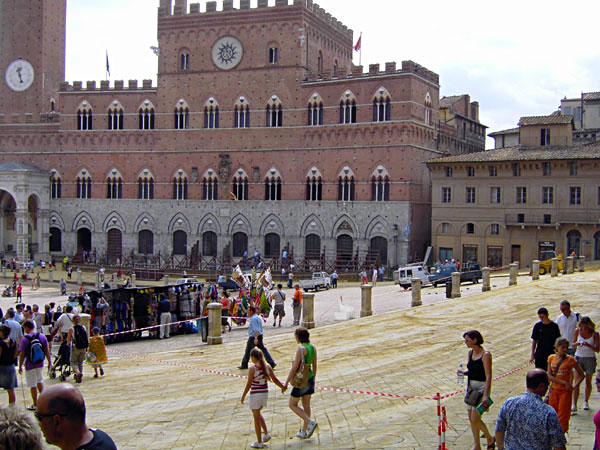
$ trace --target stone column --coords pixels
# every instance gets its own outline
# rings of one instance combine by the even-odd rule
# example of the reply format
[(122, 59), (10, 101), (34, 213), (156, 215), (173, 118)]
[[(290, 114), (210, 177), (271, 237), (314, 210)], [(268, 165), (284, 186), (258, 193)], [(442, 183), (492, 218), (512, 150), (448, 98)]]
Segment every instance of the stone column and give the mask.
[(80, 269), (78, 268), (77, 267), (76, 274), (76, 279), (78, 286), (82, 285), (82, 273)]
[(222, 305), (219, 303), (210, 303), (208, 306), (208, 338), (207, 342), (209, 345), (222, 344), (223, 340), (221, 334), (222, 328), (221, 323)]
[(510, 264), (509, 265), (509, 286), (517, 285), (518, 269), (518, 264), (516, 263), (512, 263)]
[(361, 285), (361, 310), (360, 315), (361, 317), (370, 316), (373, 314), (372, 309), (372, 288), (373, 288), (372, 284), (367, 284), (365, 285)]
[(563, 272), (562, 270), (563, 275), (568, 274), (568, 259), (569, 257), (565, 258), (563, 258)]
[(585, 256), (579, 256), (577, 259), (577, 264), (579, 273), (580, 272), (584, 272)]
[(540, 262), (539, 260), (533, 260), (532, 263), (532, 280), (539, 280), (540, 278), (539, 270)]
[(574, 269), (575, 257), (571, 256), (569, 256), (566, 258), (566, 262), (567, 274), (571, 274), (574, 273)]
[(558, 258), (552, 258), (551, 275), (551, 277), (557, 277), (558, 275)]
[(54, 280), (54, 270), (51, 268), (49, 268), (48, 274), (48, 278), (49, 282), (53, 282)]
[(25, 262), (30, 262), (28, 231), (28, 215), (27, 200), (25, 200), (23, 206), (19, 207), (19, 202), (17, 202), (16, 221), (16, 249), (17, 257), (20, 262), (27, 261)]
[(314, 301), (315, 293), (308, 293), (304, 292), (302, 296), (302, 317), (301, 326), (305, 328), (310, 329), (315, 327), (314, 316)]
[(116, 287), (117, 279), (117, 274), (113, 272), (112, 275), (111, 280), (113, 284), (112, 287)]
[(101, 284), (100, 278), (100, 274), (97, 270), (95, 273), (95, 285), (96, 289), (100, 289), (100, 282)]
[(133, 271), (131, 274), (131, 287), (136, 287), (136, 275)]
[(421, 293), (421, 285), (422, 283), (420, 279), (412, 278), (411, 281), (412, 298), (411, 303), (411, 307), (421, 306), (422, 304)]
[(460, 272), (453, 272), (451, 275), (452, 279), (452, 283), (451, 298), (457, 298), (461, 297), (460, 286)]
[(163, 279), (164, 283), (165, 286), (169, 285), (169, 279), (168, 275), (164, 275)]
[(491, 290), (490, 275), (490, 271), (489, 267), (486, 267), (482, 268), (482, 292), (486, 292)]

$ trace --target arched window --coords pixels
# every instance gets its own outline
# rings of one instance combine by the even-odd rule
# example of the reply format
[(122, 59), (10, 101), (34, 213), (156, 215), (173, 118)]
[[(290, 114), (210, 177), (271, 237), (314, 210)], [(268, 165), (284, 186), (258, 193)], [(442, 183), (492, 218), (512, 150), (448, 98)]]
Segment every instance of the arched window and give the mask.
[(241, 232), (237, 232), (233, 234), (232, 241), (233, 246), (232, 253), (233, 257), (242, 257), (248, 249), (248, 237), (246, 233)]
[(119, 171), (115, 169), (112, 169), (107, 177), (107, 194), (106, 199), (122, 199), (122, 177)]
[(189, 129), (189, 107), (187, 103), (186, 103), (184, 99), (180, 99), (175, 106), (174, 113), (174, 129)]
[(217, 257), (217, 236), (215, 232), (211, 231), (203, 232), (202, 239), (202, 255), (204, 256)]
[(187, 232), (180, 230), (178, 230), (173, 233), (173, 255), (187, 255)]
[(218, 180), (216, 174), (213, 169), (208, 169), (203, 177), (203, 200), (218, 200)]
[(232, 184), (232, 200), (248, 200), (248, 177), (243, 169), (238, 169), (235, 173)]
[(340, 101), (340, 112), (339, 110), (340, 119), (339, 121), (341, 124), (356, 123), (356, 99), (353, 93), (349, 90), (346, 90)]
[(207, 102), (206, 102), (204, 110), (204, 128), (209, 129), (215, 129), (219, 128), (219, 107), (217, 101), (211, 96)]
[(179, 64), (179, 68), (181, 71), (185, 71), (189, 70), (190, 66), (190, 57), (189, 50), (185, 49), (180, 50)]
[(173, 199), (178, 200), (188, 200), (188, 181), (187, 176), (183, 170), (179, 169), (174, 176), (173, 181)]
[(321, 239), (319, 235), (314, 234), (310, 234), (305, 237), (305, 258), (313, 260), (320, 258), (321, 248)]
[(138, 199), (154, 199), (154, 178), (150, 171), (145, 168), (138, 177)]
[(306, 184), (306, 201), (322, 201), (322, 176), (319, 170), (315, 166), (307, 173)]
[(432, 104), (431, 97), (429, 92), (427, 92), (425, 99), (424, 106), (425, 112), (425, 116), (424, 120), (426, 125), (431, 125), (433, 124), (432, 113)]
[(123, 130), (124, 126), (124, 112), (123, 107), (119, 101), (114, 100), (110, 107), (108, 108), (107, 113), (107, 124), (109, 130)]
[(234, 128), (250, 128), (250, 110), (249, 105), (246, 99), (242, 95), (234, 105)]
[(274, 46), (271, 46), (269, 49), (269, 62), (270, 64), (274, 64), (278, 63), (278, 55), (279, 57), (278, 47)]
[(77, 130), (93, 130), (93, 112), (91, 106), (88, 102), (84, 100), (79, 106), (77, 112)]
[(265, 178), (265, 200), (277, 201), (281, 199), (281, 177), (279, 173), (275, 168), (271, 168)]
[(278, 96), (274, 95), (269, 99), (267, 104), (266, 111), (266, 127), (279, 127), (283, 126), (283, 111), (282, 104)]
[(388, 91), (384, 87), (380, 87), (377, 91), (373, 99), (373, 121), (376, 122), (391, 121), (391, 104), (390, 95)]
[(88, 199), (92, 197), (92, 182), (91, 177), (88, 171), (84, 169), (82, 169), (77, 176), (76, 181), (77, 198), (82, 199)]
[(143, 103), (139, 108), (139, 130), (150, 130), (155, 128), (155, 109), (152, 103), (147, 99)]
[(141, 230), (138, 234), (138, 253), (143, 254), (153, 254), (153, 232), (149, 230)]
[(314, 93), (309, 101), (308, 106), (308, 126), (314, 126), (323, 125), (323, 115), (324, 117), (323, 101), (319, 94)]
[(60, 175), (54, 168), (51, 171), (50, 183), (51, 193), (51, 199), (57, 199), (62, 197), (62, 180)]
[(321, 50), (319, 50), (317, 62), (317, 72), (318, 74), (322, 74), (323, 72), (323, 54)]
[(342, 170), (338, 176), (338, 201), (355, 201), (355, 182), (354, 175), (351, 169), (347, 166), (342, 169)]
[(389, 184), (390, 186), (389, 176), (386, 170), (383, 166), (378, 166), (376, 170), (373, 172), (371, 184), (371, 201), (389, 201)]

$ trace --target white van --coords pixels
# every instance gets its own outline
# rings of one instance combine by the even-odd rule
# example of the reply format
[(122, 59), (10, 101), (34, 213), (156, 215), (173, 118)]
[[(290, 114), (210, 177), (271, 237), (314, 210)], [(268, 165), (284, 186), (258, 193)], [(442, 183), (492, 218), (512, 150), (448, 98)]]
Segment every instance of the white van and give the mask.
[(411, 288), (411, 279), (416, 278), (421, 280), (423, 286), (431, 284), (428, 277), (430, 275), (425, 265), (420, 264), (417, 264), (399, 268), (396, 272), (398, 273), (398, 278), (395, 284), (398, 284), (405, 289)]

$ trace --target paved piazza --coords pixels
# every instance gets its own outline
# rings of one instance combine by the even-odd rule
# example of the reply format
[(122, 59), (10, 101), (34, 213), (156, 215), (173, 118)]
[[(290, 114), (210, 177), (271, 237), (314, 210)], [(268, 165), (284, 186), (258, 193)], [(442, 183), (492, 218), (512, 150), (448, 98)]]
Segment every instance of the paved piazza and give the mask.
[[(319, 352), (318, 386), (406, 395), (419, 398), (392, 398), (319, 390), (313, 395), (312, 405), (319, 428), (312, 439), (304, 441), (294, 438), (301, 422), (287, 407), (288, 397), (272, 386), (268, 406), (263, 413), (273, 436), (270, 449), (437, 449), (437, 423), (435, 402), (424, 398), (457, 390), (455, 372), (461, 362), (466, 363), (467, 351), (461, 337), (464, 331), (475, 328), (481, 331), (494, 358), (494, 377), (527, 364), (530, 351), (530, 334), (539, 306), (547, 306), (553, 319), (559, 314), (558, 303), (565, 298), (570, 299), (574, 310), (600, 321), (598, 286), (600, 271), (589, 271), (531, 283), (526, 276), (519, 277), (519, 286), (507, 287), (508, 277), (492, 277), (493, 291), (481, 294), (481, 285), (463, 285), (463, 298), (446, 300), (443, 288), (424, 288), (423, 307), (410, 308), (410, 294), (389, 283), (378, 284), (372, 293), (375, 316), (336, 323), (333, 318), (339, 307), (339, 297), (359, 315), (360, 291), (356, 284), (344, 284), (341, 288), (315, 294), (317, 328), (311, 331), (311, 337)], [(235, 369), (242, 357), (247, 328), (243, 327), (226, 334), (223, 346), (209, 346), (202, 344), (198, 335), (175, 337), (164, 341), (146, 340), (109, 346), (109, 361), (104, 379), (93, 380), (89, 366), (80, 388), (86, 398), (89, 425), (107, 431), (121, 449), (244, 449), (255, 441), (251, 414), (247, 405), (238, 403), (245, 381), (237, 377), (246, 373)], [(269, 321), (265, 326), (265, 342), (277, 364), (277, 377), (285, 378), (293, 358), (295, 346), (291, 324), (289, 303), (284, 327), (274, 329)], [(472, 448), (472, 439), (461, 395), (444, 400), (451, 429), (447, 434), (447, 447), (451, 449)], [(568, 442), (569, 449), (590, 449), (593, 443), (593, 415), (600, 407), (600, 397), (595, 392), (591, 398), (591, 409), (572, 417)], [(493, 424), (503, 400), (524, 391), (525, 369), (493, 382), (492, 394), (495, 404), (484, 419), (489, 426)], [(46, 286), (34, 293), (24, 290), (25, 303), (45, 304), (57, 289)], [(17, 392), (18, 404), (23, 405), (23, 395), (20, 387)], [(4, 310), (11, 300), (2, 297), (1, 304)], [(2, 394), (0, 404), (5, 405), (6, 397)]]

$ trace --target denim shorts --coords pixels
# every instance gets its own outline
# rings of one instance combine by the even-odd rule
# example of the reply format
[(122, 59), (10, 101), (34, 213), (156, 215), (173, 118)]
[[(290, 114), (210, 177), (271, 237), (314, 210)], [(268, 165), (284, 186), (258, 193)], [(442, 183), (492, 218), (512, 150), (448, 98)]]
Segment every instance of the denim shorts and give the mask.
[(302, 397), (306, 395), (310, 395), (314, 394), (315, 384), (314, 376), (313, 376), (308, 379), (307, 385), (303, 388), (298, 388), (294, 387), (292, 390), (291, 395), (293, 397), (298, 398)]
[(576, 356), (576, 360), (578, 364), (582, 369), (586, 375), (592, 375), (595, 373), (596, 367), (597, 362), (595, 357), (582, 357)]

